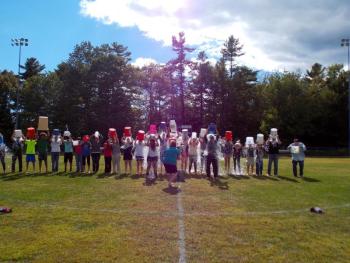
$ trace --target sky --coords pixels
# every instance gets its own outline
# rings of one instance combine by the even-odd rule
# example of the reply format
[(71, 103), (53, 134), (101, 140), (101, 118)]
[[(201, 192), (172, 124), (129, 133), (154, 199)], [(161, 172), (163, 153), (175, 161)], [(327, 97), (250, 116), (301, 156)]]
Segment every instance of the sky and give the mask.
[(204, 50), (212, 63), (221, 57), (220, 51), (225, 40), (231, 35), (239, 39), (245, 55), (239, 58), (238, 64), (265, 71), (304, 71), (310, 68), (313, 63), (317, 62), (326, 66), (336, 63), (347, 64), (347, 49), (340, 47), (340, 39), (350, 37), (350, 0), (291, 0), (287, 1), (269, 0), (137, 0), (1, 0), (0, 5), (0, 70), (11, 70), (17, 73), (19, 52), (18, 47), (11, 47), (11, 38), (29, 38), (29, 46), (22, 49), (22, 65), (27, 58), (34, 57), (50, 71), (54, 70), (58, 64), (66, 60), (76, 45), (83, 41), (91, 41), (93, 45), (116, 42), (128, 47), (132, 54), (132, 63), (139, 66), (152, 62), (165, 63), (176, 56), (171, 49), (171, 39), (181, 31), (185, 32), (186, 43), (197, 50), (191, 55), (193, 60), (200, 50)]

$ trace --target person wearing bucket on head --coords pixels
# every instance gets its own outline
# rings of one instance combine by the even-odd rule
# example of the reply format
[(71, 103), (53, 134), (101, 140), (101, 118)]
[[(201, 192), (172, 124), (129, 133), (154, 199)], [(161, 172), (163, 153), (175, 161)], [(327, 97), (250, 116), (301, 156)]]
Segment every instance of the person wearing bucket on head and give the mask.
[(246, 150), (246, 164), (247, 174), (248, 176), (252, 176), (256, 174), (254, 174), (255, 158), (256, 158), (255, 153), (256, 153), (255, 148), (253, 137), (247, 137), (247, 139), (250, 138), (253, 140), (247, 140), (246, 143), (245, 152)]
[[(218, 176), (218, 154), (219, 146), (214, 134), (208, 134), (208, 141), (206, 151), (207, 151), (207, 155), (206, 160), (207, 158), (206, 165), (206, 172), (208, 179), (212, 179), (216, 180)], [(211, 165), (213, 169), (213, 173), (214, 177), (211, 176)]]
[(170, 140), (170, 147), (165, 150), (162, 162), (163, 162), (168, 179), (168, 184), (169, 188), (171, 188), (176, 187), (175, 182), (176, 184), (177, 174), (177, 161), (179, 158), (180, 154), (180, 150), (176, 148), (176, 140)]
[(237, 139), (233, 147), (233, 152), (234, 170), (234, 174), (239, 175), (243, 174), (242, 173), (240, 163), (240, 159), (242, 155), (242, 145), (239, 139)]
[(263, 164), (264, 150), (263, 144), (259, 144), (259, 142), (256, 147), (256, 175), (258, 176), (262, 176), (263, 174)]
[(91, 149), (91, 153), (93, 173), (97, 173), (99, 169), (99, 165), (101, 152), (101, 148), (103, 145), (103, 136), (97, 131), (90, 137)]
[[(81, 140), (82, 156), (82, 172), (86, 174), (86, 170), (89, 175), (91, 171), (90, 168), (90, 164), (91, 148), (91, 144), (89, 135), (84, 135), (83, 138), (82, 142)], [(87, 170), (86, 168), (86, 164), (87, 166)]]
[(45, 132), (40, 132), (39, 136), (39, 140), (37, 142), (37, 148), (39, 164), (39, 171), (41, 174), (42, 170), (42, 164), (43, 162), (45, 166), (45, 170), (46, 174), (48, 171), (48, 167), (47, 160), (49, 144), (49, 137), (47, 133)]
[(67, 164), (69, 161), (69, 169), (71, 173), (72, 171), (73, 153), (73, 141), (71, 135), (72, 134), (68, 131), (65, 131), (64, 134), (63, 147), (64, 145), (64, 171), (66, 174), (67, 170)]
[(207, 139), (206, 134), (207, 136), (207, 131), (205, 128), (201, 128), (200, 135), (200, 140), (199, 138), (200, 146), (200, 166), (201, 164), (200, 172), (201, 174), (205, 174), (206, 172), (206, 153), (205, 155), (207, 144)]
[(297, 166), (299, 163), (299, 171), (300, 177), (303, 177), (304, 175), (304, 162), (305, 156), (306, 146), (296, 138), (295, 138), (292, 144), (289, 145), (287, 149), (291, 152), (292, 158), (293, 174), (296, 178), (298, 175), (297, 170)]
[(189, 156), (188, 147), (189, 136), (188, 135), (188, 131), (187, 129), (183, 129), (182, 131), (181, 142), (181, 170), (185, 172), (186, 172), (187, 168), (188, 160)]
[(11, 169), (14, 174), (15, 171), (16, 161), (18, 158), (19, 172), (22, 172), (22, 161), (23, 149), (23, 145), (24, 137), (21, 130), (15, 130), (12, 137), (12, 142), (13, 140), (12, 147), (12, 169)]
[(59, 160), (61, 149), (62, 140), (60, 132), (58, 129), (54, 129), (53, 132), (51, 140), (51, 156), (52, 168), (52, 172), (58, 172), (59, 168)]
[(278, 177), (278, 160), (279, 150), (281, 143), (281, 142), (278, 135), (277, 134), (277, 129), (273, 129), (275, 128), (271, 129), (271, 133), (269, 137), (269, 141), (268, 139), (266, 143), (266, 147), (268, 154), (268, 169), (267, 176), (271, 176), (271, 173), (272, 165), (273, 163), (274, 169), (274, 176)]
[(26, 156), (26, 173), (29, 173), (29, 163), (32, 163), (33, 169), (33, 174), (35, 171), (35, 150), (37, 142), (35, 138), (36, 138), (35, 133), (35, 129), (31, 127), (32, 128), (28, 128), (27, 132), (27, 136), (25, 140)]
[(193, 132), (191, 138), (192, 139), (189, 139), (188, 147), (189, 157), (189, 171), (188, 169), (189, 174), (191, 174), (192, 164), (194, 167), (194, 172), (196, 176), (197, 174), (197, 169), (198, 153), (199, 141), (197, 138), (197, 133), (195, 132)]
[(225, 170), (226, 174), (230, 174), (230, 162), (233, 152), (232, 133), (231, 131), (226, 131), (225, 135), (225, 139), (223, 140), (223, 144), (221, 145), (221, 149), (224, 156), (224, 158)]
[(105, 163), (105, 174), (111, 173), (112, 155), (113, 148), (112, 145), (112, 141), (111, 139), (107, 139), (105, 143), (103, 145), (103, 152)]
[(76, 173), (78, 173), (82, 172), (82, 145), (81, 138), (80, 135), (77, 139), (73, 141), (73, 148), (75, 157), (76, 165)]
[(145, 179), (146, 179), (146, 181), (149, 176), (150, 169), (151, 169), (152, 167), (155, 178), (156, 180), (158, 176), (157, 173), (158, 154), (159, 156), (158, 150), (159, 144), (157, 139), (155, 135), (153, 134), (152, 133), (149, 137), (147, 144), (148, 148), (147, 161), (147, 167)]
[(136, 172), (138, 176), (142, 176), (143, 175), (143, 171), (144, 153), (144, 149), (145, 145), (144, 140), (144, 131), (140, 130), (139, 130), (137, 135), (137, 139), (135, 142), (134, 149), (133, 149), (136, 160), (137, 172)]
[(5, 161), (6, 147), (4, 140), (3, 134), (1, 132), (0, 134), (0, 161), (2, 165), (3, 169), (3, 173), (6, 173), (6, 165)]
[(132, 167), (133, 149), (133, 142), (132, 137), (128, 137), (123, 137), (122, 139), (123, 147), (122, 145), (124, 164), (124, 170), (125, 174), (127, 174), (129, 169), (129, 172), (131, 175), (132, 171)]
[[(168, 143), (167, 140), (168, 142), (168, 137), (165, 131), (162, 131), (160, 134), (159, 138), (160, 150), (160, 159), (162, 163), (163, 161), (164, 153), (167, 148)], [(163, 165), (160, 165), (160, 175), (164, 174), (163, 173)]]
[(112, 159), (111, 170), (111, 174), (117, 173), (120, 174), (120, 158), (121, 154), (120, 145), (117, 133), (115, 129), (110, 127), (108, 135), (110, 141), (111, 139), (112, 149)]

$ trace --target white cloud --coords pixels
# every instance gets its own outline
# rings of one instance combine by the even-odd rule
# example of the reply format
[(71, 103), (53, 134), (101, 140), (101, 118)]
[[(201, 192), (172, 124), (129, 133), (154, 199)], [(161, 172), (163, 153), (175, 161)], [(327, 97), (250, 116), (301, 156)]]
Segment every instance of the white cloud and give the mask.
[(132, 65), (136, 66), (137, 67), (142, 68), (143, 66), (147, 66), (151, 64), (157, 64), (157, 61), (151, 58), (148, 58), (141, 57), (137, 58), (133, 63), (132, 61)]
[(164, 45), (170, 46), (172, 37), (181, 31), (185, 32), (186, 42), (200, 50), (204, 50), (210, 58), (220, 58), (220, 50), (224, 41), (232, 34), (244, 45), (244, 51), (246, 55), (239, 58), (238, 62), (257, 69), (273, 70), (286, 69), (292, 70), (309, 68), (312, 63), (317, 62), (325, 64), (339, 63), (343, 62), (345, 56), (339, 46), (339, 42), (342, 37), (346, 37), (350, 26), (350, 21), (347, 16), (349, 14), (350, 4), (347, 0), (326, 0), (322, 1), (312, 0), (307, 1), (297, 0), (292, 1), (254, 0), (237, 1), (227, 0), (204, 0), (198, 1), (186, 0), (81, 0), (81, 13), (107, 24), (116, 24), (121, 27), (137, 27), (146, 37), (159, 41)]

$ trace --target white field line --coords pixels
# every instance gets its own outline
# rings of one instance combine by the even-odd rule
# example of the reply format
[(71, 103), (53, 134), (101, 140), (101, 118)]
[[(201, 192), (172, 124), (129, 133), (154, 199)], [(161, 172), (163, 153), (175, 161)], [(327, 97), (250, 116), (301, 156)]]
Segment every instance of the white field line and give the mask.
[[(184, 216), (189, 217), (219, 217), (217, 216), (234, 217), (248, 216), (255, 217), (253, 216), (274, 215), (280, 215), (296, 213), (304, 213), (309, 212), (310, 208), (304, 208), (292, 210), (259, 211), (226, 212), (184, 212), (182, 205), (182, 197), (180, 193), (176, 196), (179, 196), (177, 201), (178, 211), (150, 211), (130, 209), (99, 208), (89, 208), (68, 206), (55, 204), (41, 203), (29, 202), (21, 200), (7, 199), (10, 202), (16, 203), (28, 207), (28, 209), (38, 208), (59, 209), (64, 209), (76, 211), (99, 213), (129, 214), (152, 216), (175, 217), (181, 217), (181, 210), (182, 212), (182, 220)], [(350, 202), (345, 204), (338, 205), (332, 206), (320, 206), (325, 212), (327, 215), (327, 210), (331, 210), (345, 208), (350, 208)], [(6, 204), (1, 201), (0, 206), (6, 206)], [(16, 207), (12, 207), (13, 211), (16, 212)], [(24, 206), (19, 209), (26, 209)]]
[(178, 233), (179, 257), (179, 263), (186, 263), (186, 250), (185, 235), (184, 216), (184, 210), (182, 202), (182, 194), (181, 189), (177, 195), (177, 201), (178, 221), (178, 228), (179, 234)]

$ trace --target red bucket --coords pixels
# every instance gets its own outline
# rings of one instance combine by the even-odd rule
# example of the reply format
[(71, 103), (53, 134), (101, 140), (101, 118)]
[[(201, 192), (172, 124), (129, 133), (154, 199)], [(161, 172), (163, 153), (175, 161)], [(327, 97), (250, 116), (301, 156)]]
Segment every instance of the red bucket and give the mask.
[(139, 130), (137, 136), (137, 140), (142, 141), (144, 140), (145, 136), (145, 132), (141, 130)]
[(34, 139), (35, 137), (35, 128), (31, 127), (30, 127), (28, 128), (27, 129), (27, 136), (26, 137), (30, 139)]
[(232, 135), (232, 131), (226, 131), (225, 133), (225, 137), (227, 141), (232, 141), (233, 136)]
[(131, 137), (131, 127), (125, 127), (124, 130), (124, 136), (127, 137)]
[(112, 128), (109, 128), (108, 135), (108, 137), (112, 138), (116, 138), (117, 136), (117, 134), (116, 129)]
[(157, 133), (157, 129), (156, 125), (152, 124), (151, 124), (149, 128), (149, 133), (152, 134), (156, 134)]
[(86, 142), (88, 142), (90, 138), (88, 135), (84, 135), (83, 137), (83, 141)]

